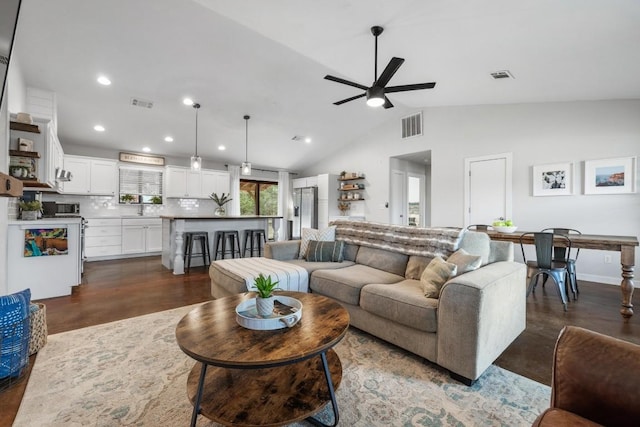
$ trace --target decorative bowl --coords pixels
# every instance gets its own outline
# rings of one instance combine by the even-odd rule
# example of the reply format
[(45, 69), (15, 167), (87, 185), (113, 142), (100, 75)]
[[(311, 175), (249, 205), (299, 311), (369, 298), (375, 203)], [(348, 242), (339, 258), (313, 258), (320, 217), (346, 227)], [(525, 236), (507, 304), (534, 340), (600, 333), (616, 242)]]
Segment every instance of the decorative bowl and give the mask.
[(493, 229), (498, 232), (503, 233), (512, 233), (516, 231), (518, 227), (516, 226), (492, 226)]
[(236, 308), (236, 319), (237, 323), (246, 328), (256, 330), (272, 330), (292, 327), (301, 319), (302, 313), (302, 303), (298, 300), (294, 298), (275, 294), (275, 300), (292, 308), (292, 313), (281, 315), (274, 310), (273, 314), (267, 317), (260, 316), (257, 312), (255, 298), (247, 300), (239, 304)]

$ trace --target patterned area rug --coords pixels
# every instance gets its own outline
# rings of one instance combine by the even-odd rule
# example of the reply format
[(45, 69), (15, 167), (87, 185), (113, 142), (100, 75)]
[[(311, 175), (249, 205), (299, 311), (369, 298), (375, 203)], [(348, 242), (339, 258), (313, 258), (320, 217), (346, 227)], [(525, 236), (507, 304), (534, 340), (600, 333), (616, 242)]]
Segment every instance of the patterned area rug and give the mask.
[[(38, 354), (14, 427), (53, 426), (189, 426), (192, 407), (186, 396), (186, 377), (195, 362), (180, 351), (175, 341), (175, 327), (180, 318), (190, 310), (191, 306), (49, 336), (48, 343)], [(398, 348), (352, 328), (336, 348), (343, 365), (343, 380), (337, 392), (341, 426), (529, 426), (538, 414), (548, 407), (550, 391), (548, 387), (492, 365), (473, 387), (467, 387), (450, 379), (446, 371)], [(325, 407), (318, 416), (326, 422), (331, 421), (330, 408)], [(216, 424), (200, 416), (197, 426), (212, 426)]]

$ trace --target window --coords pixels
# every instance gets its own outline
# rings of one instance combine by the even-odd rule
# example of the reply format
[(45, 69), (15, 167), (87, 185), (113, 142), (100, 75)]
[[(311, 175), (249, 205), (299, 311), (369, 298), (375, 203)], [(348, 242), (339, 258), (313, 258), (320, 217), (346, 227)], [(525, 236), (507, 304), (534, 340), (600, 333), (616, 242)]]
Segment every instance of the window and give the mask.
[(162, 186), (162, 171), (153, 169), (134, 168), (121, 166), (119, 170), (119, 199), (120, 203), (146, 204), (161, 204), (163, 191)]
[(278, 209), (278, 183), (270, 181), (240, 180), (240, 215), (277, 215)]

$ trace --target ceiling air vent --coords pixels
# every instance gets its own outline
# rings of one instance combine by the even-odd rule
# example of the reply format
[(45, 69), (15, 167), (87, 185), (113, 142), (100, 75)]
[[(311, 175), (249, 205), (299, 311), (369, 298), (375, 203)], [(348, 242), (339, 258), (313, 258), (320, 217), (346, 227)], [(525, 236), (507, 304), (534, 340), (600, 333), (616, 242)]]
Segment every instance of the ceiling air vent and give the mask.
[(514, 79), (514, 76), (507, 70), (504, 70), (500, 71), (492, 72), (491, 75), (494, 79), (507, 79), (509, 78)]
[(131, 105), (134, 106), (143, 108), (150, 109), (153, 107), (153, 101), (150, 101), (137, 98), (131, 98)]
[(422, 112), (420, 112), (415, 114), (402, 118), (402, 138), (408, 138), (422, 135), (423, 131)]
[(0, 64), (4, 65), (8, 65), (9, 61), (9, 58), (7, 56), (1, 55), (0, 56)]

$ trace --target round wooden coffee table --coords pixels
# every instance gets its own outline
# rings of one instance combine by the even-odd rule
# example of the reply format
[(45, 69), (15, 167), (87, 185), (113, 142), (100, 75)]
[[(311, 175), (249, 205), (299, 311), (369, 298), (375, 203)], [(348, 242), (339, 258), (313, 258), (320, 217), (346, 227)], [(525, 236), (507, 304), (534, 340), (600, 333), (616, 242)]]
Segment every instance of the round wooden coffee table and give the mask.
[(197, 361), (188, 378), (187, 389), (188, 395), (194, 406), (191, 425), (195, 426), (198, 413), (224, 425), (256, 426), (261, 425), (277, 426), (304, 419), (316, 425), (325, 425), (311, 417), (330, 401), (333, 408), (335, 426), (339, 419), (334, 390), (339, 386), (342, 376), (342, 368), (338, 355), (331, 349), (345, 336), (349, 323), (349, 314), (338, 302), (320, 295), (292, 292), (277, 293), (295, 298), (303, 304), (301, 320), (292, 328), (264, 331), (246, 329), (236, 322), (235, 307), (243, 301), (255, 297), (254, 293), (241, 294), (211, 301), (196, 308), (182, 318), (176, 328), (177, 343), (184, 352)]

